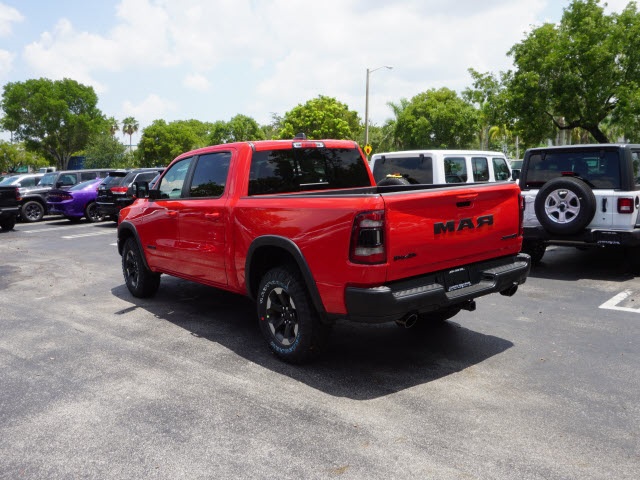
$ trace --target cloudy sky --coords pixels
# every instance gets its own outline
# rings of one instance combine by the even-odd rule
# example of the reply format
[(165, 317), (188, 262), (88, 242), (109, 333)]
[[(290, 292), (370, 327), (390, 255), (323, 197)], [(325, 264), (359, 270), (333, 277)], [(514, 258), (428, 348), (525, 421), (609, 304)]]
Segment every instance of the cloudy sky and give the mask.
[[(369, 120), (378, 126), (393, 115), (387, 104), (433, 88), (448, 87), (459, 92), (471, 84), (467, 69), (497, 72), (513, 67), (506, 52), (534, 26), (559, 21), (570, 0), (386, 0), (191, 0), (0, 0), (0, 84), (42, 77), (53, 79), (68, 77), (95, 88), (102, 112), (119, 120), (131, 115), (137, 119), (141, 129), (156, 119), (175, 120), (227, 121), (238, 113), (252, 117), (261, 124), (269, 123), (273, 114), (282, 115), (297, 105), (320, 95), (335, 97), (365, 118), (366, 70), (390, 65), (392, 70), (382, 68), (370, 74)], [(628, 0), (608, 0), (608, 11), (619, 11)]]

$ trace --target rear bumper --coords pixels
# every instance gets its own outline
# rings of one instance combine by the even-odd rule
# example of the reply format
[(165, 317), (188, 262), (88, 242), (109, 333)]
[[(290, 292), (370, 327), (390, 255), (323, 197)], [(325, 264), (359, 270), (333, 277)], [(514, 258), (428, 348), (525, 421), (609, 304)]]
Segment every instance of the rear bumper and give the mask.
[(103, 202), (97, 201), (96, 203), (98, 211), (101, 215), (106, 216), (117, 216), (121, 209), (132, 204), (134, 200), (129, 197), (124, 198), (117, 198), (112, 202)]
[(530, 256), (521, 253), (515, 256), (511, 256), (470, 264), (465, 266), (469, 274), (469, 285), (447, 291), (445, 279), (448, 271), (441, 271), (422, 276), (371, 288), (347, 287), (345, 296), (349, 320), (356, 322), (373, 323), (381, 323), (398, 320), (410, 313), (424, 313), (462, 304), (478, 297), (497, 292), (505, 292), (525, 282), (530, 269)]
[(640, 228), (636, 228), (629, 230), (586, 229), (578, 234), (561, 236), (550, 234), (542, 226), (524, 227), (524, 240), (529, 241), (540, 241), (556, 245), (587, 245), (607, 247), (608, 246), (636, 246), (640, 245)]
[(0, 207), (0, 218), (10, 217), (12, 216), (16, 216), (19, 214), (20, 210), (19, 206), (13, 206), (11, 207)]

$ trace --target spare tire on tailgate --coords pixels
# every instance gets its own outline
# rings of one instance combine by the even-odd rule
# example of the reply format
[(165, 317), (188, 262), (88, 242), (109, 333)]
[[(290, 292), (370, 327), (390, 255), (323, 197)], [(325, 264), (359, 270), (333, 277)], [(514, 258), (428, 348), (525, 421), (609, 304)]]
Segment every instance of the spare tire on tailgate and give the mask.
[(582, 180), (571, 177), (560, 177), (547, 182), (543, 185), (536, 196), (535, 205), (535, 211), (538, 221), (548, 231), (555, 234), (568, 235), (577, 233), (586, 227), (593, 219), (596, 209), (596, 198), (590, 187)]

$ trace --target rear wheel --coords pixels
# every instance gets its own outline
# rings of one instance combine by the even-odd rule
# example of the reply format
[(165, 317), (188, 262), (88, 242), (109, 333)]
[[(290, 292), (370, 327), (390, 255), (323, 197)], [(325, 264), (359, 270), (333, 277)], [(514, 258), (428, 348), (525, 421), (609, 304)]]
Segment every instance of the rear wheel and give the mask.
[(24, 222), (36, 222), (42, 220), (45, 213), (45, 208), (39, 201), (31, 200), (24, 203), (21, 208), (21, 216)]
[(160, 284), (160, 274), (153, 272), (147, 268), (136, 240), (132, 236), (126, 240), (123, 248), (122, 259), (122, 265), (123, 273), (126, 285), (131, 294), (136, 297), (141, 298), (152, 297), (157, 291)]
[(104, 217), (98, 212), (98, 208), (96, 202), (91, 202), (86, 206), (85, 211), (85, 216), (88, 221), (92, 223), (103, 221)]
[(296, 269), (292, 267), (277, 267), (267, 272), (261, 281), (258, 293), (257, 309), (260, 329), (271, 350), (276, 356), (285, 361), (298, 364), (311, 360), (319, 354), (326, 344), (330, 327), (321, 323), (319, 316), (311, 301), (305, 285)]
[(544, 255), (546, 249), (546, 245), (542, 242), (538, 241), (528, 241), (524, 240), (522, 247), (522, 252), (531, 256), (531, 265), (538, 265)]
[(11, 216), (0, 220), (0, 228), (3, 230), (7, 231), (12, 230), (15, 226), (16, 222), (16, 218), (15, 216)]

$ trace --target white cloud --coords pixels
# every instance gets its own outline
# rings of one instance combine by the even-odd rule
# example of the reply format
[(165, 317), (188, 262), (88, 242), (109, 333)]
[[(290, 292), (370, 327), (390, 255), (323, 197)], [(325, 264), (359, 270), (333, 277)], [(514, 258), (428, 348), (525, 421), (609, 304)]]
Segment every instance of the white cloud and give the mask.
[(150, 124), (154, 120), (166, 117), (176, 111), (176, 104), (170, 100), (162, 98), (155, 94), (150, 94), (143, 100), (137, 104), (129, 100), (125, 100), (122, 104), (121, 111), (122, 118), (133, 116), (142, 125)]
[(183, 84), (186, 88), (195, 90), (201, 92), (207, 92), (210, 88), (210, 83), (208, 79), (204, 76), (199, 74), (191, 74), (184, 77)]
[(4, 37), (10, 35), (12, 32), (12, 28), (13, 24), (18, 22), (22, 22), (24, 19), (23, 15), (16, 9), (7, 5), (0, 3), (0, 37)]
[(14, 56), (11, 52), (4, 50), (0, 50), (0, 81), (10, 72), (12, 68), (12, 64)]

